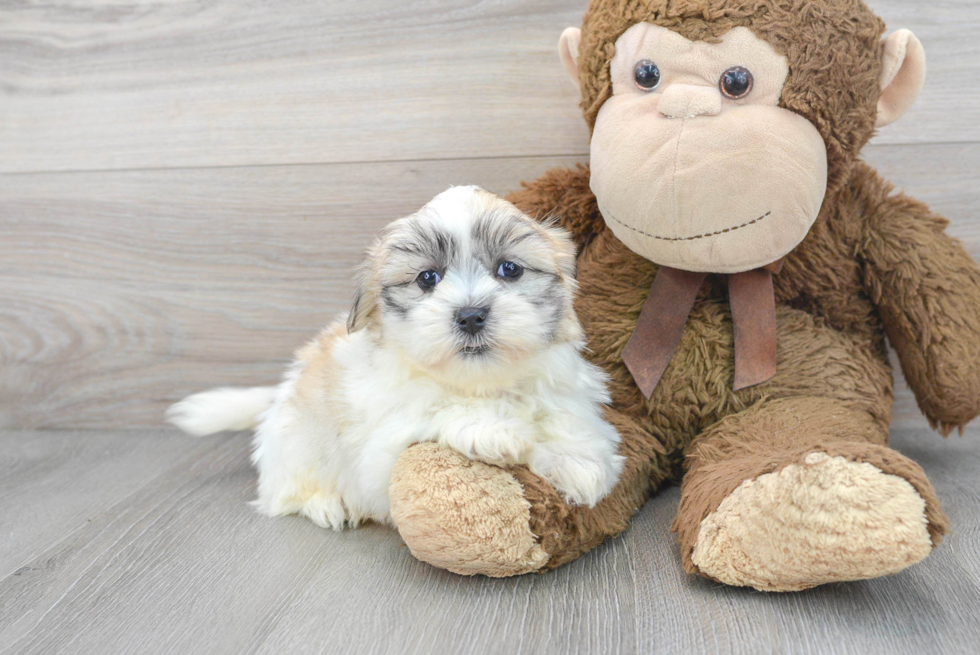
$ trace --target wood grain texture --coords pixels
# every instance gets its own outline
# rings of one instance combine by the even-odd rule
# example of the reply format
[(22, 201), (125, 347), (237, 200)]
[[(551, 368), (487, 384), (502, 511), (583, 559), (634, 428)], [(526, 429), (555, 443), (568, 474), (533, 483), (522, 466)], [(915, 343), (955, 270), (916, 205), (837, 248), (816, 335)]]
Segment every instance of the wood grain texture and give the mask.
[[(287, 10), (276, 3), (219, 0), (146, 3), (124, 0), (110, 4), (10, 3), (0, 4), (0, 171), (86, 170), (586, 154), (589, 140), (577, 106), (578, 96), (557, 62), (556, 44), (563, 27), (579, 24), (586, 0), (463, 0), (290, 2)], [(908, 117), (882, 131), (878, 143), (966, 142), (980, 139), (980, 63), (980, 6), (973, 0), (933, 0), (925, 9), (919, 0), (873, 0), (869, 3), (893, 28), (912, 28), (921, 39), (929, 56), (929, 75), (923, 95)]]
[(586, 152), (587, 135), (577, 107), (577, 94), (557, 61), (557, 40), (564, 26), (579, 22), (585, 3), (556, 0), (463, 0), (290, 2), (288, 10), (275, 3), (229, 0), (178, 0), (164, 3), (119, 2), (106, 6), (22, 5), (2, 7), (0, 25), (0, 171), (77, 170), (336, 162), (578, 153)]
[[(377, 230), (392, 219), (410, 213), (451, 183), (478, 183), (502, 193), (554, 166), (571, 166), (580, 159), (568, 157), (149, 171), (0, 175), (0, 275), (5, 285), (0, 300), (0, 426), (53, 428), (150, 426), (159, 424), (165, 406), (188, 393), (217, 385), (267, 384), (276, 381), (292, 351), (343, 310), (352, 296), (350, 272)], [(950, 231), (963, 238), (974, 257), (980, 257), (980, 189), (974, 172), (980, 168), (980, 143), (869, 147), (867, 158), (904, 190), (928, 202), (952, 221)], [(900, 390), (895, 416), (898, 425), (926, 425), (907, 389)]]
[(44, 431), (24, 431), (5, 434), (0, 442), (0, 548), (0, 576), (6, 576), (36, 557), (40, 551), (85, 525), (108, 507), (153, 480), (170, 466), (193, 445), (182, 441), (176, 449), (174, 439), (155, 439), (144, 434), (117, 432), (94, 432), (83, 435)]
[[(376, 525), (338, 534), (296, 517), (271, 519), (257, 515), (245, 503), (254, 496), (255, 475), (247, 461), (248, 439), (240, 434), (196, 440), (163, 430), (120, 433), (51, 432), (42, 436), (88, 462), (103, 458), (106, 467), (124, 467), (130, 452), (107, 447), (114, 442), (142, 443), (149, 453), (162, 445), (174, 452), (147, 481), (124, 496), (107, 496), (82, 525), (59, 536), (40, 529), (36, 553), (16, 571), (0, 573), (0, 653), (92, 653), (329, 653), (333, 654), (552, 653), (804, 653), (846, 655), (972, 653), (980, 635), (975, 613), (980, 605), (980, 499), (972, 483), (980, 474), (979, 430), (947, 441), (921, 430), (895, 432), (892, 444), (921, 463), (937, 487), (955, 530), (929, 559), (895, 576), (789, 594), (767, 594), (725, 587), (682, 573), (674, 537), (667, 531), (677, 505), (677, 488), (662, 491), (641, 511), (628, 532), (573, 563), (548, 574), (506, 579), (466, 578), (435, 569), (413, 559), (394, 531)], [(16, 524), (60, 525), (56, 515), (69, 490), (55, 486), (32, 490), (33, 516), (13, 513)], [(0, 452), (16, 452), (31, 433), (0, 432)], [(29, 465), (57, 469), (62, 450), (50, 446)], [(7, 517), (19, 497), (0, 493), (0, 516)]]

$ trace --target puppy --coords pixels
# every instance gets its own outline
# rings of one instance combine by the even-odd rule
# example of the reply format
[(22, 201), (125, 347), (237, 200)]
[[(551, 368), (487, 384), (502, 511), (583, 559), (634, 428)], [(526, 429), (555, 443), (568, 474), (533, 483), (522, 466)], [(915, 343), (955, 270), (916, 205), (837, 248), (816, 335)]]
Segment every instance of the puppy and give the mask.
[(259, 471), (257, 509), (270, 516), (300, 513), (321, 526), (339, 529), (368, 519), (391, 524), (388, 486), (397, 457), (412, 444), (433, 440), (474, 459), (497, 465), (524, 464), (551, 483), (571, 503), (593, 506), (613, 488), (622, 468), (617, 431), (602, 418), (602, 405), (609, 402), (603, 372), (582, 358), (583, 332), (573, 310), (575, 247), (564, 230), (533, 221), (510, 203), (474, 186), (449, 188), (412, 216), (392, 222), (371, 250), (361, 271), (360, 290), (348, 317), (331, 325), (300, 351), (278, 388), (218, 389), (188, 397), (168, 410), (168, 420), (191, 434), (204, 435), (223, 430), (257, 428), (252, 459)]

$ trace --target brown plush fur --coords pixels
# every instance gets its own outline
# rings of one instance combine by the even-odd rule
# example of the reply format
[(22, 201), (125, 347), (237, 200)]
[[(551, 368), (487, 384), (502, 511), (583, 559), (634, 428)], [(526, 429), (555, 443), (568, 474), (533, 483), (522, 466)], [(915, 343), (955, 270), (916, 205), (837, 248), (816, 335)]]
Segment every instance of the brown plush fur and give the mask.
[(627, 249), (605, 226), (589, 187), (589, 169), (552, 170), (509, 198), (530, 215), (558, 216), (582, 249), (579, 261), (580, 297), (576, 307), (588, 337), (590, 357), (610, 375), (613, 404), (607, 415), (620, 432), (627, 464), (618, 488), (594, 509), (568, 506), (547, 483), (520, 466), (511, 470), (530, 505), (530, 527), (549, 556), (548, 569), (572, 560), (625, 528), (645, 499), (665, 481), (683, 479), (682, 501), (673, 529), (678, 532), (686, 570), (698, 571), (691, 558), (701, 521), (744, 481), (800, 463), (810, 453), (820, 452), (874, 465), (886, 473), (906, 479), (925, 501), (929, 535), (936, 546), (948, 527), (933, 490), (921, 468), (886, 445), (893, 392), (885, 335), (894, 347), (924, 415), (945, 435), (980, 413), (980, 271), (959, 242), (943, 233), (946, 222), (915, 200), (898, 194), (856, 155), (872, 134), (879, 88), (881, 21), (857, 0), (594, 0), (585, 16), (579, 63), (585, 117), (591, 127), (600, 106), (611, 95), (609, 64), (617, 37), (639, 20), (666, 26), (689, 38), (714, 39), (736, 25), (746, 25), (789, 58), (790, 71), (781, 105), (810, 119), (828, 144), (829, 189), (819, 216), (803, 243), (787, 256), (782, 272), (775, 277), (778, 331), (778, 373), (769, 383), (733, 392), (733, 336), (724, 282), (714, 277), (702, 289), (670, 365), (649, 401), (644, 399), (620, 358), (658, 267)]

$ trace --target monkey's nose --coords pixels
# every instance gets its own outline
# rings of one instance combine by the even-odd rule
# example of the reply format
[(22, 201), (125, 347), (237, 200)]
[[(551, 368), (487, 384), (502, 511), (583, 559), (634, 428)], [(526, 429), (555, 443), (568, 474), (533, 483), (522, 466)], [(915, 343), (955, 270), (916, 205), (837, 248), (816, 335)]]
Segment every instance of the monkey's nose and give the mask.
[(710, 116), (719, 114), (721, 110), (721, 93), (717, 88), (700, 85), (676, 83), (667, 87), (662, 93), (658, 103), (657, 109), (660, 113), (669, 118), (690, 118), (703, 115)]
[(489, 313), (489, 309), (485, 307), (465, 307), (458, 310), (456, 314), (456, 322), (458, 327), (464, 332), (474, 335), (481, 331), (485, 326), (486, 320)]

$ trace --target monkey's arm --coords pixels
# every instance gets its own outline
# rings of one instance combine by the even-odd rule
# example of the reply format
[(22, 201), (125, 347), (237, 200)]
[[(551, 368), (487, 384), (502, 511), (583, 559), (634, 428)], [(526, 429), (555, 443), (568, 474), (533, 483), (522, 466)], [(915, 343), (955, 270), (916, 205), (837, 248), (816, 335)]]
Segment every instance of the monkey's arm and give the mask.
[(560, 225), (571, 232), (580, 252), (588, 241), (596, 234), (606, 228), (589, 185), (590, 175), (588, 166), (578, 165), (575, 169), (557, 168), (548, 171), (532, 182), (522, 182), (522, 190), (511, 193), (507, 198), (525, 213), (540, 220), (552, 217), (556, 217)]
[(948, 220), (931, 212), (925, 204), (902, 194), (890, 195), (894, 188), (862, 163), (860, 196), (867, 219), (863, 248), (866, 289), (877, 306), (890, 342), (897, 352), (905, 376), (930, 424), (945, 435), (963, 426), (980, 413), (980, 268), (957, 239), (944, 233)]

